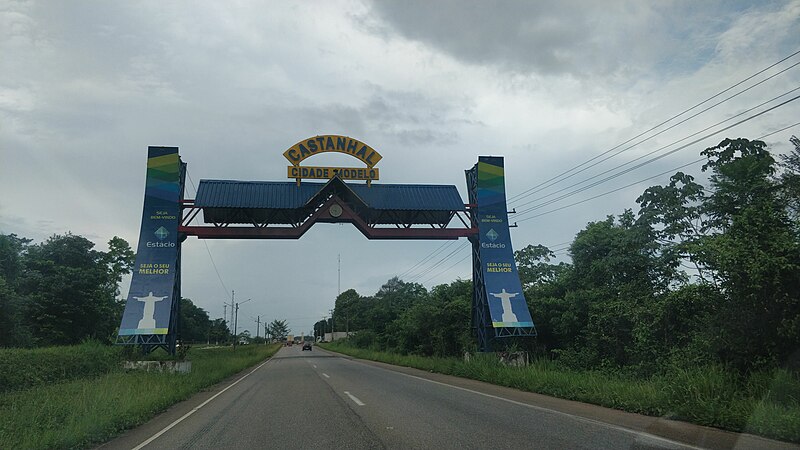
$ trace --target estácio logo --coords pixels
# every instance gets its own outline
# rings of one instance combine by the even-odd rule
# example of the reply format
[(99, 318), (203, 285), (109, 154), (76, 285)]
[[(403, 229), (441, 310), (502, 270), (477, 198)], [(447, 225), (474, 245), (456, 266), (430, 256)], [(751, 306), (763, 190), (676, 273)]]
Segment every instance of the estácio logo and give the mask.
[(169, 235), (169, 231), (162, 226), (157, 229), (154, 234), (161, 242), (147, 242), (146, 244), (148, 248), (171, 248), (177, 245), (173, 242), (163, 242)]
[(147, 241), (147, 247), (150, 248), (171, 248), (176, 246), (177, 245), (173, 242), (151, 242)]
[(169, 235), (169, 231), (162, 226), (157, 229), (154, 233), (157, 238), (162, 241)]

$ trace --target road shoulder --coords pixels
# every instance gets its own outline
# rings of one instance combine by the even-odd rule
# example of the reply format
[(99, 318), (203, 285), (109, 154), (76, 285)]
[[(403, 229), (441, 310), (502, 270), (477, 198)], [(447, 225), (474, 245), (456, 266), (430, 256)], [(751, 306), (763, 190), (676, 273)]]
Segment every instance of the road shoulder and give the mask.
[(158, 414), (137, 427), (129, 429), (112, 439), (95, 448), (104, 450), (123, 449), (133, 449), (166, 427), (197, 408), (210, 399), (249, 374), (259, 369), (273, 359), (275, 355), (264, 360), (213, 385), (208, 387), (185, 400), (172, 405), (166, 410)]
[(476, 392), (485, 395), (493, 396), (516, 402), (565, 414), (667, 439), (693, 446), (716, 449), (750, 448), (769, 449), (798, 449), (796, 444), (773, 440), (745, 433), (736, 433), (685, 422), (627, 412), (596, 405), (558, 398), (496, 385), (485, 382), (380, 362), (356, 358), (326, 349), (327, 351), (355, 362), (401, 373), (426, 380)]

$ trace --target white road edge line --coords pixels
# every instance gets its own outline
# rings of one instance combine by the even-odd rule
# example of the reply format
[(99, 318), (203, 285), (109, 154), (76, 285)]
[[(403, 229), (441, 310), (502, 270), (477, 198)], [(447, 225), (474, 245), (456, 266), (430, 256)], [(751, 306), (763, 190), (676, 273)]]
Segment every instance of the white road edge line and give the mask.
[(311, 365), (314, 366), (312, 367), (316, 369), (317, 367), (317, 365)]
[(349, 361), (387, 371), (411, 378), (475, 394), (486, 397), (491, 398), (526, 407), (540, 411), (569, 417), (575, 420), (589, 423), (636, 435), (653, 440), (696, 450), (706, 450), (702, 447), (699, 447), (655, 435), (592, 419), (534, 405), (505, 398), (458, 386), (453, 385), (408, 374), (360, 362), (350, 358), (341, 358)]
[(243, 380), (266, 364), (272, 360), (272, 357), (239, 379), (199, 405), (181, 417), (170, 424), (148, 439), (132, 449), (133, 450), (139, 450), (146, 446), (165, 433), (185, 419), (193, 414), (207, 404)]
[(359, 406), (365, 406), (365, 404), (356, 397), (349, 392), (348, 391), (344, 391), (345, 394), (355, 403)]
[(330, 377), (328, 374), (324, 373), (322, 373), (323, 376), (327, 378), (331, 378)]

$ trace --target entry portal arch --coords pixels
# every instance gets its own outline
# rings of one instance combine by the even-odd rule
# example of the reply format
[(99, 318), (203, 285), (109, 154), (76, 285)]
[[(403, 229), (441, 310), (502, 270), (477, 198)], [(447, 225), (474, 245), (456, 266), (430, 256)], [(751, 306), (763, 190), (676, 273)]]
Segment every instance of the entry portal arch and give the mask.
[[(455, 185), (425, 185), (360, 183), (347, 183), (337, 172), (324, 182), (288, 181), (201, 180), (194, 199), (184, 198), (186, 164), (180, 158), (177, 147), (149, 147), (145, 195), (139, 242), (131, 284), (116, 343), (139, 346), (147, 353), (159, 347), (174, 354), (179, 331), (181, 272), (181, 244), (189, 237), (204, 239), (299, 239), (316, 223), (351, 223), (369, 239), (469, 240), (472, 248), (473, 273), (472, 326), (480, 351), (487, 352), (501, 345), (505, 338), (535, 336), (536, 330), (526, 302), (513, 256), (506, 203), (503, 157), (481, 156), (473, 167), (465, 171), (469, 201), (464, 203)], [(313, 142), (331, 142), (343, 136), (316, 136)], [(283, 154), (291, 160), (287, 154), (304, 142), (310, 146), (310, 139), (294, 145)], [(366, 161), (377, 162), (382, 158), (363, 156)], [(380, 155), (370, 147), (363, 154)], [(191, 225), (192, 221), (200, 216), (202, 225)]]

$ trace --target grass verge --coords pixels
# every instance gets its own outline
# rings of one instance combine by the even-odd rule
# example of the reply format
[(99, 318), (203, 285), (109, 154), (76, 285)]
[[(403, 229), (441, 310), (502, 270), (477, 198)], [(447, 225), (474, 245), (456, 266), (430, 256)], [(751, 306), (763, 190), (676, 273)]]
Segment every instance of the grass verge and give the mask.
[(798, 443), (800, 439), (800, 377), (785, 370), (755, 373), (745, 380), (718, 366), (699, 367), (690, 369), (673, 369), (667, 374), (644, 379), (639, 379), (597, 371), (577, 371), (566, 369), (549, 360), (537, 360), (525, 368), (509, 367), (488, 356), (474, 358), (469, 362), (454, 358), (441, 358), (406, 355), (355, 348), (342, 344), (322, 344), (324, 348), (359, 358), (377, 361), (478, 380), (527, 391), (614, 408), (630, 412), (662, 417)]
[(95, 377), (112, 371), (118, 367), (121, 360), (122, 348), (105, 345), (93, 341), (89, 341), (79, 345), (27, 349), (23, 348), (0, 348), (0, 393), (33, 387), (71, 379)]
[(270, 357), (279, 349), (280, 345), (262, 346), (239, 346), (234, 354), (230, 348), (192, 348), (188, 356), (193, 365), (191, 374), (179, 374), (128, 372), (118, 369), (91, 379), (78, 379), (0, 394), (0, 448), (29, 448), (33, 449), (56, 448), (84, 448), (107, 440), (125, 430), (141, 424), (173, 404), (186, 399), (195, 393)]

